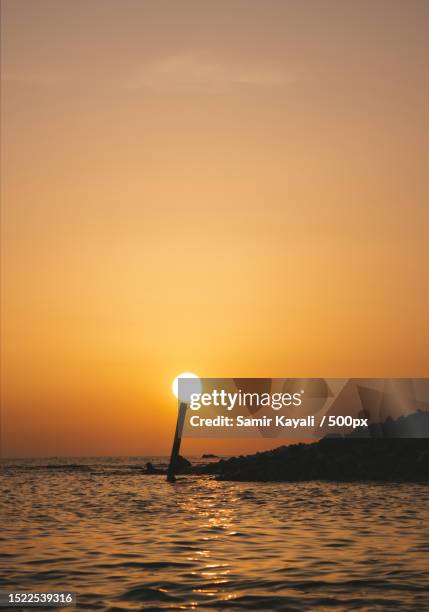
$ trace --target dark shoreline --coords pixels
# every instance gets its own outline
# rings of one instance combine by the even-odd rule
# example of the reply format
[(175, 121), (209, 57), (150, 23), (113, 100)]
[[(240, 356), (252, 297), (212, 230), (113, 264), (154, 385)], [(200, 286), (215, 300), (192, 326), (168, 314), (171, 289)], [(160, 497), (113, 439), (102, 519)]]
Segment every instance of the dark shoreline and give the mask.
[(275, 449), (246, 456), (234, 457), (197, 467), (184, 467), (184, 471), (200, 474), (211, 474), (221, 480), (269, 482), (322, 480), (343, 482), (364, 481), (397, 482), (429, 482), (429, 411), (418, 411), (414, 413), (394, 419), (387, 417), (383, 422), (370, 424), (368, 428), (360, 428), (343, 436), (327, 436), (314, 443), (282, 446)]
[(215, 475), (221, 480), (250, 481), (268, 482), (322, 480), (341, 481), (429, 482), (429, 438), (401, 439), (362, 439), (326, 438), (311, 444), (299, 444), (279, 447), (273, 450), (246, 456), (235, 457), (191, 469), (190, 473)]

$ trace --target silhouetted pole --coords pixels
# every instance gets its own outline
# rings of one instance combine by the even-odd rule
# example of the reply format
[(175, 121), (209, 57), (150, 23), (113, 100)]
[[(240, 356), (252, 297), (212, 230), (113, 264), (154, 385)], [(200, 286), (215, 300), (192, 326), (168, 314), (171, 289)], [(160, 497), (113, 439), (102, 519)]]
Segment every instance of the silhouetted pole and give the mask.
[(167, 473), (167, 482), (176, 482), (175, 474), (177, 466), (177, 461), (180, 449), (181, 440), (182, 432), (186, 414), (187, 404), (181, 401), (178, 413), (175, 434), (173, 442), (171, 454), (170, 461)]

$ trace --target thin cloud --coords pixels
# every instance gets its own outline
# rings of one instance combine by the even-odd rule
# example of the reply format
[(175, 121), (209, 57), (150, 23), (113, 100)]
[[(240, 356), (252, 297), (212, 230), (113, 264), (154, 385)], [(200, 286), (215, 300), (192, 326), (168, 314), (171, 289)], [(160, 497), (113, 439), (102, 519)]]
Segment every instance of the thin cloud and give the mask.
[(209, 61), (192, 55), (184, 55), (180, 56), (172, 56), (150, 62), (145, 65), (138, 74), (133, 76), (129, 83), (130, 88), (147, 88), (160, 91), (195, 89), (210, 92), (220, 91), (242, 86), (263, 87), (280, 86), (293, 80), (291, 75), (268, 65), (247, 65)]

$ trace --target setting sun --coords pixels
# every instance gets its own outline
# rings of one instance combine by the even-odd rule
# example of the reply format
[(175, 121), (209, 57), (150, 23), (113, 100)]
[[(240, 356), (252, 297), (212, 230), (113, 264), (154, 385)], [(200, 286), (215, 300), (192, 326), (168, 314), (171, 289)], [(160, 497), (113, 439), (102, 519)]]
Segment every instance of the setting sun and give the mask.
[(189, 372), (185, 372), (178, 375), (173, 381), (172, 385), (172, 389), (174, 396), (184, 402), (189, 401), (189, 394), (188, 389), (185, 395), (179, 393), (179, 379), (191, 379), (192, 381), (191, 385), (192, 389), (192, 393), (201, 393), (201, 382), (199, 378), (196, 374)]

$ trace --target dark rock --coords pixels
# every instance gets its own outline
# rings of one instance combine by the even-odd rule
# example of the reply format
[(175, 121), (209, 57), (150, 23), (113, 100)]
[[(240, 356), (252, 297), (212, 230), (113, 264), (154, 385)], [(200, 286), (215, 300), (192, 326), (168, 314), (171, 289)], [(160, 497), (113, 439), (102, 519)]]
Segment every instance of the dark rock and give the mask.
[(151, 462), (147, 462), (145, 468), (146, 466), (146, 473), (149, 474), (157, 474), (162, 472), (154, 466)]
[(181, 455), (178, 455), (177, 459), (176, 468), (176, 472), (179, 473), (186, 473), (191, 471), (192, 467), (192, 466), (191, 462)]
[[(328, 437), (312, 444), (299, 444), (279, 447), (273, 450), (244, 457), (235, 457), (195, 468), (195, 473), (213, 474), (224, 480), (255, 481), (291, 481), (318, 480), (356, 481), (429, 481), (429, 438), (421, 437), (360, 437), (355, 435), (346, 437)], [(426, 430), (419, 427), (423, 422), (427, 423), (428, 413), (419, 412), (390, 422), (383, 428), (383, 432), (396, 435), (401, 431), (415, 432)], [(379, 432), (374, 426), (372, 433)]]

